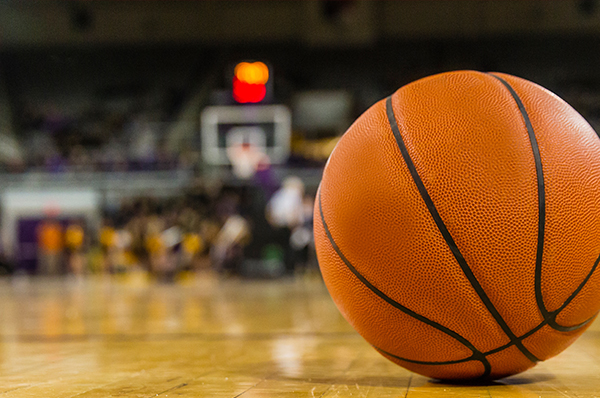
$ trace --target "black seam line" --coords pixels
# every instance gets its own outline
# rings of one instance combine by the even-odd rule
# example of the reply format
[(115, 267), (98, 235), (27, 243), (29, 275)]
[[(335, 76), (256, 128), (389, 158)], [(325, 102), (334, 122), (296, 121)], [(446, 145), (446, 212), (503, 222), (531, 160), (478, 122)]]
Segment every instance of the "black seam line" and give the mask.
[[(542, 322), (532, 329), (523, 335), (517, 338), (518, 341), (521, 341), (532, 335), (548, 323), (544, 319)], [(491, 355), (495, 353), (499, 352), (512, 346), (516, 344), (514, 343), (517, 343), (512, 341), (504, 345), (491, 350), (484, 353), (485, 356)]]
[(324, 218), (321, 199), (321, 192), (319, 188), (318, 196), (319, 208), (321, 220), (326, 234), (330, 243), (337, 254), (351, 272), (368, 288), (374, 293), (389, 304), (410, 316), (448, 335), (456, 340), (472, 351), (473, 355), (473, 359), (481, 362), (486, 370), (487, 374), (482, 375), (481, 377), (487, 377), (491, 368), (489, 362), (481, 352), (470, 342), (464, 337), (452, 330), (411, 310), (392, 299), (367, 280), (350, 262), (341, 251), (335, 242), (329, 230), (326, 222)]
[(517, 338), (501, 316), (470, 269), (438, 212), (426, 188), (423, 183), (409, 154), (399, 130), (392, 106), (392, 96), (389, 96), (386, 101), (386, 111), (389, 123), (396, 140), (397, 144), (414, 181), (434, 221), (463, 272), (478, 295), (490, 313), (507, 336), (530, 361), (535, 362), (539, 361)]
[(468, 357), (459, 360), (443, 361), (422, 361), (409, 359), (392, 354), (376, 346), (372, 345), (373, 348), (382, 353), (389, 356), (399, 360), (417, 364), (426, 365), (448, 365), (462, 363), (474, 360), (478, 360), (472, 355)]
[[(407, 359), (390, 353), (373, 345), (373, 347), (377, 350), (400, 360), (415, 363), (427, 365), (444, 365), (461, 363), (476, 359), (472, 356), (458, 360), (441, 362), (431, 361), (422, 361)], [(518, 341), (522, 341), (532, 335), (546, 325), (547, 325), (547, 321), (543, 320), (541, 323), (526, 333), (518, 337)], [(482, 354), (486, 357), (504, 350), (516, 344), (514, 342), (510, 342)], [(587, 320), (577, 325), (570, 327), (574, 330), (587, 324), (593, 320), (598, 314), (598, 312)]]
[[(463, 363), (478, 359), (473, 356), (459, 360), (439, 362), (432, 362), (418, 361), (406, 359), (387, 352), (375, 346), (372, 346), (381, 353), (402, 361), (418, 364), (425, 365), (449, 365)], [(488, 378), (491, 372), (491, 364), (487, 362), (482, 362), (484, 369), (484, 373), (475, 379), (483, 380)]]
[[(560, 326), (566, 330), (559, 330), (562, 331), (573, 331), (578, 329), (593, 321), (600, 311), (592, 316), (588, 319), (576, 325), (572, 326)], [(522, 341), (533, 334), (544, 326), (548, 324), (547, 320), (543, 320), (542, 322), (532, 329), (518, 338), (518, 341)], [(515, 344), (514, 342), (509, 342), (509, 343), (491, 350), (483, 353), (484, 357), (501, 351)], [(555, 313), (559, 313), (567, 305), (563, 305), (562, 307), (555, 311)]]
[(538, 308), (544, 319), (553, 327), (551, 320), (552, 316), (546, 309), (543, 299), (541, 287), (543, 251), (545, 228), (545, 215), (546, 211), (545, 198), (545, 187), (543, 170), (539, 148), (532, 124), (524, 105), (517, 93), (507, 81), (500, 77), (493, 74), (487, 74), (499, 81), (510, 93), (517, 105), (525, 124), (533, 153), (536, 171), (538, 199), (538, 228), (536, 258), (534, 285), (536, 301)]
[(544, 319), (548, 324), (552, 328), (559, 331), (566, 332), (575, 330), (585, 325), (591, 321), (593, 317), (579, 324), (572, 326), (565, 326), (561, 325), (556, 322), (556, 317), (577, 295), (583, 288), (594, 272), (600, 260), (599, 256), (587, 276), (561, 307), (554, 311), (549, 312), (544, 303), (541, 286), (542, 276), (543, 247), (544, 243), (546, 206), (545, 203), (545, 187), (543, 170), (539, 148), (533, 127), (530, 119), (522, 101), (516, 92), (508, 82), (502, 78), (493, 74), (488, 75), (500, 81), (503, 85), (510, 93), (517, 105), (525, 123), (530, 141), (535, 162), (538, 193), (538, 231), (535, 274), (534, 281), (536, 299), (537, 305)]
[(600, 255), (595, 262), (592, 268), (586, 277), (564, 303), (556, 310), (550, 313), (552, 323), (549, 322), (549, 325), (554, 329), (560, 331), (566, 332), (575, 330), (585, 325), (591, 321), (595, 317), (592, 317), (585, 321), (579, 324), (572, 326), (565, 326), (561, 325), (556, 322), (556, 318), (563, 309), (576, 297), (586, 284), (592, 276), (597, 267), (600, 262)]

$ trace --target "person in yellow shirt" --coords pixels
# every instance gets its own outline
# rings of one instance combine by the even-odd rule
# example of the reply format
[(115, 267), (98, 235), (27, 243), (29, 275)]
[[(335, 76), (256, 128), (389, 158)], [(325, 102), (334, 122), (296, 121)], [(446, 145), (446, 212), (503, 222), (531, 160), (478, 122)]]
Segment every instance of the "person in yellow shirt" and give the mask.
[(71, 223), (67, 228), (65, 232), (65, 246), (71, 251), (76, 251), (81, 250), (84, 242), (84, 231), (82, 227), (79, 223)]
[(108, 220), (105, 220), (100, 230), (98, 235), (98, 239), (102, 253), (103, 258), (102, 265), (103, 263), (101, 272), (108, 272), (114, 269), (116, 257), (117, 245), (117, 232)]
[(115, 246), (116, 240), (116, 234), (115, 230), (112, 226), (108, 225), (104, 225), (100, 228), (99, 235), (99, 242), (104, 252), (108, 252), (110, 248)]
[(181, 267), (185, 270), (191, 270), (196, 267), (194, 267), (194, 263), (197, 258), (198, 254), (202, 252), (205, 248), (204, 243), (202, 239), (198, 233), (190, 232), (183, 234), (181, 245)]
[(163, 220), (155, 216), (150, 218), (147, 225), (145, 243), (145, 248), (148, 254), (149, 267), (149, 271), (154, 274), (157, 275), (164, 273), (167, 266), (167, 250), (162, 234), (164, 227)]
[(76, 275), (81, 275), (84, 273), (85, 265), (85, 261), (83, 252), (83, 248), (85, 236), (84, 230), (82, 226), (79, 222), (72, 222), (67, 228), (64, 235), (65, 244), (68, 254), (67, 264), (71, 272)]

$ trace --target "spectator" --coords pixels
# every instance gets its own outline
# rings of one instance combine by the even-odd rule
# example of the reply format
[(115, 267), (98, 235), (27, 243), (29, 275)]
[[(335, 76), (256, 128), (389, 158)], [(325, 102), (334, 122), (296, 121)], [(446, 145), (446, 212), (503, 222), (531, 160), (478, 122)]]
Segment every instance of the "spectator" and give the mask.
[(67, 260), (68, 268), (74, 275), (81, 276), (85, 270), (85, 257), (83, 252), (85, 235), (84, 230), (80, 222), (75, 221), (69, 224), (65, 231), (64, 237), (65, 243), (65, 247), (67, 250)]
[(38, 251), (39, 267), (40, 273), (47, 275), (56, 275), (62, 271), (62, 257), (64, 244), (63, 237), (63, 230), (61, 225), (54, 216), (48, 216), (38, 227), (37, 234), (38, 232)]
[(304, 209), (303, 205), (304, 185), (302, 181), (297, 177), (292, 176), (286, 178), (283, 182), (282, 187), (275, 193), (267, 204), (266, 213), (267, 219), (275, 230), (274, 240), (284, 250), (284, 257), (285, 269), (287, 274), (293, 274), (295, 265), (294, 252), (290, 240), (294, 229), (303, 224), (304, 220)]
[(239, 270), (244, 257), (243, 249), (249, 242), (251, 238), (249, 224), (243, 217), (237, 214), (229, 216), (216, 237), (212, 251), (212, 257), (217, 270), (226, 274), (237, 274)]

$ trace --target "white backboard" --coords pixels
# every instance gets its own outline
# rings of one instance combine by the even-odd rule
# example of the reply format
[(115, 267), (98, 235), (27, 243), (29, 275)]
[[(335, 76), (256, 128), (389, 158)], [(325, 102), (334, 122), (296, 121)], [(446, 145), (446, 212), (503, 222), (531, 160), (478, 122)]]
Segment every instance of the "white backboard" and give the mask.
[(251, 136), (264, 137), (266, 152), (272, 164), (281, 164), (287, 161), (290, 151), (291, 129), (291, 113), (285, 105), (244, 105), (242, 106), (210, 106), (205, 108), (201, 115), (202, 156), (206, 163), (214, 165), (229, 165), (230, 161), (227, 155), (227, 144), (237, 140), (227, 137), (229, 134), (239, 135), (240, 131), (255, 131)]

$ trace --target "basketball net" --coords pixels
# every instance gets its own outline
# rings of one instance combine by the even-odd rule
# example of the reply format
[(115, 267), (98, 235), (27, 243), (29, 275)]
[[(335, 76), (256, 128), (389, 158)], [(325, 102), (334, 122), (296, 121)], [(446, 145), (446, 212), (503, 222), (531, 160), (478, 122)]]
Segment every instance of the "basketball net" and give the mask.
[(255, 145), (248, 143), (236, 143), (227, 148), (227, 155), (232, 165), (232, 170), (235, 176), (240, 179), (251, 179), (256, 173), (258, 166), (265, 163), (268, 163), (268, 155), (265, 153), (263, 148), (260, 148)]

